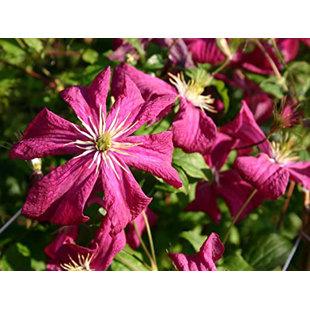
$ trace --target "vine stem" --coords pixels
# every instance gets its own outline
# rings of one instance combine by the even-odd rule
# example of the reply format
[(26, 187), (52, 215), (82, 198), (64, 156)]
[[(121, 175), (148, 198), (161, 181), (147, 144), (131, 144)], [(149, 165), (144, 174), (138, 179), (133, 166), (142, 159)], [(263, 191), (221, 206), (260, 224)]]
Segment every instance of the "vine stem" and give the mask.
[(16, 219), (20, 214), (21, 213), (21, 209), (20, 209), (0, 228), (0, 234), (10, 226)]
[(295, 183), (296, 182), (292, 181), (290, 183), (289, 189), (288, 189), (285, 201), (283, 205), (282, 211), (277, 225), (277, 229), (280, 230), (281, 230), (283, 220), (290, 202), (291, 197), (293, 193), (295, 187)]
[(253, 39), (254, 42), (257, 46), (262, 52), (270, 64), (275, 74), (281, 82), (282, 85), (285, 91), (287, 91), (288, 90), (286, 85), (283, 82), (283, 78), (281, 74), (273, 60), (267, 52), (264, 47), (260, 42), (258, 39)]
[(139, 269), (128, 261), (128, 260), (118, 255), (117, 254), (116, 259), (117, 259), (128, 267), (132, 269), (134, 271), (142, 271)]
[(155, 262), (154, 262), (152, 257), (145, 244), (141, 237), (141, 236), (137, 228), (137, 226), (134, 220), (133, 222), (133, 226), (137, 236), (141, 244), (141, 245), (150, 261), (152, 268), (152, 270), (157, 270), (157, 268)]
[(146, 227), (147, 232), (150, 245), (152, 257), (154, 262), (157, 268), (157, 263), (156, 258), (154, 246), (152, 235), (150, 227), (145, 211), (142, 212), (142, 213)]
[(255, 189), (253, 191), (243, 205), (238, 212), (234, 218), (227, 231), (223, 239), (223, 244), (225, 244), (227, 240), (231, 230), (239, 218), (242, 213), (245, 209), (251, 200), (257, 192), (259, 190)]
[(239, 147), (235, 148), (235, 150), (240, 150), (245, 149), (256, 146), (265, 142), (272, 136), (272, 133), (269, 133), (265, 138), (260, 141), (256, 142), (257, 143), (252, 143), (252, 144)]
[(213, 71), (211, 75), (213, 76), (215, 75), (224, 69), (228, 64), (230, 60), (230, 58), (226, 58), (226, 59), (218, 68)]
[(134, 253), (129, 250), (128, 250), (124, 248), (122, 251), (123, 251), (137, 260), (144, 265), (147, 269), (152, 270), (152, 268), (142, 260)]

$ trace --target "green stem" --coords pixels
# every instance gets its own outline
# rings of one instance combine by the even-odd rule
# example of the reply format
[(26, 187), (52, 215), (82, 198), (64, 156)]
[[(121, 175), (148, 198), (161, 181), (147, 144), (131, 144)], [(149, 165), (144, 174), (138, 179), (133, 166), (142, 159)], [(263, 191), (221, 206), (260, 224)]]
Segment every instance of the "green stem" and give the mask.
[(128, 267), (134, 271), (142, 271), (139, 269), (135, 266), (131, 264), (128, 260), (118, 255), (117, 254), (115, 258)]
[(155, 262), (154, 262), (152, 257), (145, 244), (141, 237), (141, 236), (137, 228), (135, 221), (133, 221), (133, 226), (139, 240), (141, 244), (141, 245), (149, 259), (152, 267), (152, 270), (157, 270), (157, 268)]
[(227, 240), (231, 230), (239, 218), (242, 213), (245, 209), (251, 200), (257, 192), (259, 190), (255, 189), (253, 191), (246, 201), (240, 209), (237, 214), (234, 218), (233, 221), (229, 227), (223, 239), (223, 244), (225, 244)]
[(152, 257), (154, 262), (157, 268), (157, 264), (155, 252), (153, 240), (150, 227), (147, 217), (145, 213), (145, 211), (142, 212), (142, 213), (145, 223), (148, 236), (149, 242), (150, 244)]
[(263, 143), (269, 139), (272, 135), (272, 133), (269, 133), (265, 138), (258, 142), (248, 145), (235, 148), (235, 150), (239, 150), (246, 149), (251, 147), (258, 146), (258, 145)]
[(215, 75), (224, 69), (228, 64), (230, 60), (228, 57), (222, 64), (222, 65), (218, 67), (215, 71), (213, 71), (211, 75), (213, 76)]

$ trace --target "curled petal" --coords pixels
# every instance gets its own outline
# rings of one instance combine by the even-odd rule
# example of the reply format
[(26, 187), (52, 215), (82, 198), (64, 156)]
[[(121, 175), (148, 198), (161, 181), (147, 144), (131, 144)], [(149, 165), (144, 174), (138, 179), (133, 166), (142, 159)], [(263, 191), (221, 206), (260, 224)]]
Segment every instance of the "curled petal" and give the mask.
[(88, 169), (92, 158), (80, 158), (78, 159), (72, 159), (63, 165), (53, 170), (39, 181), (33, 185), (29, 192), (25, 203), (22, 209), (22, 214), (34, 219), (41, 221), (50, 221), (58, 225), (69, 225), (76, 224), (87, 221), (89, 218), (83, 215), (83, 210), (86, 202), (93, 188), (98, 176), (94, 171), (95, 167)]
[(173, 141), (175, 146), (183, 149), (186, 153), (199, 152), (203, 154), (208, 153), (214, 142), (216, 138), (216, 127), (214, 123), (211, 118), (206, 115), (205, 112), (200, 109), (195, 107), (189, 102), (185, 99), (181, 98), (180, 101), (180, 109), (173, 124)]
[(238, 157), (235, 161), (234, 166), (238, 171), (243, 178), (250, 183), (260, 191), (268, 198), (272, 200), (277, 200), (280, 196), (284, 194), (288, 183), (289, 177), (289, 172), (277, 164), (272, 162), (270, 158), (265, 154), (261, 154), (257, 157), (245, 156)]
[(83, 136), (76, 130), (72, 123), (58, 116), (50, 111), (45, 107), (28, 126), (22, 140), (14, 144), (10, 152), (10, 158), (19, 158), (25, 160), (29, 160), (35, 158), (40, 158), (48, 156), (79, 153), (82, 151), (74, 145), (65, 145), (68, 143), (77, 140), (84, 140)]
[(212, 232), (210, 235), (201, 247), (199, 253), (192, 255), (188, 255), (181, 253), (170, 253), (169, 256), (172, 260), (177, 269), (181, 271), (216, 271), (215, 262), (219, 260), (222, 256), (224, 252), (224, 247), (218, 235)]
[[(102, 170), (102, 180), (105, 199), (105, 204), (104, 208), (107, 210), (107, 214), (111, 222), (111, 236), (114, 236), (125, 228), (129, 222), (131, 222), (148, 206), (152, 199), (146, 196), (128, 168), (128, 172), (123, 170), (119, 165), (114, 163), (114, 170), (110, 167)], [(124, 168), (126, 165), (119, 156), (118, 160)]]
[(139, 144), (125, 150), (130, 155), (118, 154), (123, 159), (125, 163), (135, 168), (144, 170), (162, 179), (169, 184), (177, 188), (181, 187), (182, 183), (176, 170), (171, 166), (173, 149), (172, 138), (172, 131), (168, 131), (157, 134), (144, 136), (131, 136), (124, 139), (120, 142)]
[(291, 162), (285, 166), (289, 172), (290, 174), (290, 179), (291, 179), (297, 183), (301, 184), (301, 185), (309, 190), (310, 190), (310, 162)]

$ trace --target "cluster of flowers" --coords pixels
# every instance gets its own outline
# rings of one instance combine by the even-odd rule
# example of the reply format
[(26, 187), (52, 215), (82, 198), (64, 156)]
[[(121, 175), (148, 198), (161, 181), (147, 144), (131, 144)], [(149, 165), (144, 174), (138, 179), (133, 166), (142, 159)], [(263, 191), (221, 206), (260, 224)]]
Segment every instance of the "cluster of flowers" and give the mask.
[[(63, 90), (60, 95), (74, 111), (82, 126), (74, 124), (54, 114), (46, 108), (41, 111), (26, 130), (22, 139), (12, 146), (10, 157), (28, 160), (50, 156), (67, 154), (76, 155), (60, 167), (55, 168), (31, 187), (21, 213), (39, 221), (47, 221), (64, 226), (57, 237), (45, 250), (50, 259), (47, 270), (106, 270), (117, 253), (121, 251), (127, 242), (133, 249), (140, 245), (133, 224), (134, 219), (140, 235), (145, 229), (144, 214), (152, 225), (156, 220), (156, 215), (148, 207), (152, 199), (146, 196), (132, 174), (128, 166), (146, 171), (178, 189), (182, 184), (178, 172), (171, 166), (173, 147), (180, 147), (187, 153), (200, 152), (212, 171), (212, 180), (199, 182), (196, 189), (196, 199), (186, 207), (186, 211), (205, 211), (216, 224), (221, 220), (221, 214), (216, 202), (217, 196), (221, 196), (229, 208), (232, 216), (241, 220), (266, 199), (276, 200), (284, 194), (290, 178), (310, 190), (310, 162), (296, 162), (291, 142), (286, 138), (279, 142), (270, 142), (259, 126), (271, 117), (274, 108), (272, 99), (256, 84), (245, 77), (240, 68), (261, 74), (274, 74), (269, 58), (279, 71), (282, 67), (272, 47), (266, 41), (262, 41), (249, 53), (243, 53), (241, 49), (232, 54), (226, 39), (218, 42), (214, 39), (165, 39), (157, 43), (171, 47), (169, 57), (170, 65), (186, 68), (195, 67), (196, 62), (217, 65), (226, 61), (226, 65), (235, 68), (232, 80), (219, 73), (214, 76), (230, 85), (245, 90), (241, 110), (233, 121), (217, 129), (211, 115), (223, 111), (223, 104), (205, 93), (206, 80), (202, 81), (194, 78), (186, 81), (182, 72), (169, 72), (167, 81), (145, 73), (126, 63), (121, 64), (114, 68), (112, 79), (109, 66), (97, 75), (89, 87), (75, 86)], [(224, 247), (217, 234), (211, 233), (197, 254), (170, 253), (169, 256), (178, 270), (216, 270), (215, 262), (223, 255)], [(94, 238), (86, 248), (78, 245), (74, 242), (78, 237), (78, 225), (90, 219), (83, 213), (85, 206), (96, 202), (105, 209), (106, 213)], [(170, 130), (152, 135), (133, 135), (143, 124), (151, 125), (159, 121), (171, 111), (178, 104), (178, 110)], [(298, 124), (300, 118), (295, 103), (288, 100), (278, 116), (283, 129)], [(278, 39), (277, 43), (286, 63), (297, 56), (299, 39)], [(119, 41), (114, 52), (109, 57), (124, 63), (130, 54), (132, 59), (139, 59), (133, 46), (126, 41)], [(232, 150), (239, 150), (234, 163), (234, 170), (221, 170)], [(109, 90), (114, 102), (108, 114), (106, 104)], [(255, 144), (262, 151), (257, 157), (249, 156)], [(146, 45), (151, 41), (145, 38), (140, 44)], [(97, 195), (103, 191), (104, 199)], [(241, 211), (250, 196), (252, 198)]]

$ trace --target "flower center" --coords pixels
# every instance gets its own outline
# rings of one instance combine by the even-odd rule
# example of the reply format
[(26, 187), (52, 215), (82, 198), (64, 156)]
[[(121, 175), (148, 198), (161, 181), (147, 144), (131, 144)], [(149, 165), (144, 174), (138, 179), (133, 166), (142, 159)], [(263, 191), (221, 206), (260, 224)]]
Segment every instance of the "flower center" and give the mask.
[(204, 92), (205, 85), (209, 82), (209, 77), (199, 78), (200, 82), (190, 78), (189, 82), (185, 81), (183, 73), (180, 73), (176, 76), (170, 73), (169, 72), (170, 79), (169, 81), (175, 86), (179, 94), (183, 97), (189, 100), (195, 106), (209, 111), (215, 113), (217, 112), (213, 106), (214, 99), (209, 95), (205, 96), (201, 94)]
[(299, 149), (296, 147), (296, 140), (287, 136), (285, 136), (278, 142), (272, 141), (271, 143), (271, 147), (272, 159), (279, 164), (286, 164), (286, 163), (291, 161), (295, 161), (299, 159), (299, 157), (294, 154), (294, 152)]
[(83, 255), (78, 254), (78, 262), (74, 261), (70, 255), (69, 256), (70, 262), (65, 264), (60, 264), (60, 265), (64, 270), (69, 271), (92, 271), (94, 270), (90, 268), (90, 263), (92, 259), (94, 254), (90, 255), (89, 252), (85, 258)]
[(112, 138), (109, 132), (106, 132), (100, 136), (97, 140), (96, 142), (96, 146), (97, 150), (103, 151), (107, 151), (107, 150), (111, 149), (112, 145)]

